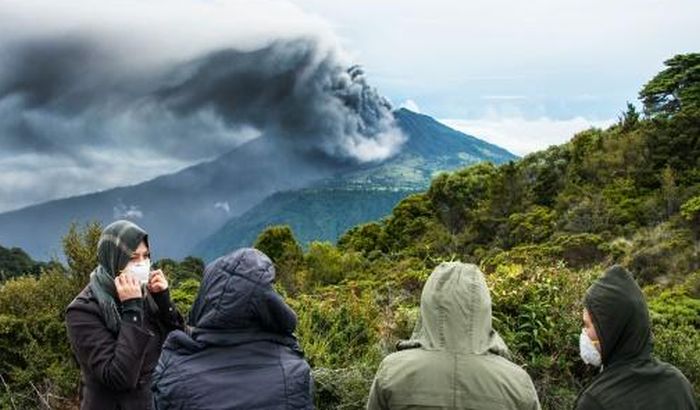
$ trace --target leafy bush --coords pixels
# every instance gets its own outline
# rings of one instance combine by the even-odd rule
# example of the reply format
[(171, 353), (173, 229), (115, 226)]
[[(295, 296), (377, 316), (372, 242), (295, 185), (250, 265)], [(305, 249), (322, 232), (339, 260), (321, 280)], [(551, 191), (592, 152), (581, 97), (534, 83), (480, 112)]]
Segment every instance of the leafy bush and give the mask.
[(62, 272), (46, 272), (38, 278), (26, 276), (8, 281), (0, 289), (0, 374), (9, 387), (0, 394), (0, 402), (4, 406), (22, 408), (36, 408), (45, 403), (58, 408), (70, 406), (75, 401), (76, 391), (79, 374), (68, 342), (64, 320), (64, 309), (81, 288)]
[[(560, 263), (549, 265), (530, 264), (525, 266), (517, 264), (501, 265), (486, 278), (491, 290), (493, 304), (494, 326), (511, 350), (515, 361), (525, 367), (533, 378), (538, 389), (541, 400), (546, 408), (559, 408), (572, 402), (577, 393), (576, 385), (582, 380), (587, 380), (591, 375), (581, 362), (578, 355), (578, 337), (581, 327), (582, 298), (587, 288), (600, 270), (599, 268), (581, 271), (572, 270)], [(553, 394), (552, 389), (557, 390), (558, 394)]]
[(193, 279), (187, 279), (175, 285), (171, 290), (171, 298), (177, 307), (179, 312), (186, 318), (195, 300), (199, 290), (200, 285), (200, 281)]
[(634, 237), (632, 249), (623, 261), (624, 265), (628, 266), (630, 270), (634, 272), (638, 280), (644, 284), (652, 283), (656, 281), (669, 282), (682, 278), (698, 264), (699, 256), (693, 252), (693, 244), (688, 231), (676, 229), (669, 223), (665, 223), (652, 228), (640, 229)]
[(554, 211), (542, 206), (533, 206), (528, 212), (511, 214), (508, 219), (509, 229), (508, 242), (511, 244), (536, 243), (542, 242), (548, 239), (554, 233), (556, 215)]
[(696, 401), (700, 402), (700, 358), (698, 354), (700, 351), (700, 332), (697, 327), (687, 325), (669, 326), (655, 323), (653, 328), (654, 340), (654, 353), (660, 359), (676, 366), (693, 385)]
[(276, 281), (280, 283), (287, 292), (294, 293), (300, 285), (295, 273), (303, 266), (303, 252), (290, 227), (285, 225), (278, 225), (269, 227), (260, 233), (254, 245), (254, 247), (260, 250), (272, 259), (276, 267)]
[(33, 261), (21, 248), (10, 248), (10, 249), (0, 246), (0, 282), (13, 277), (28, 274), (39, 274), (40, 269), (40, 265)]
[(667, 289), (657, 286), (649, 287), (644, 290), (647, 295), (653, 326), (655, 354), (662, 360), (666, 361), (679, 368), (688, 379), (693, 383), (697, 401), (700, 397), (700, 345), (700, 300), (691, 296), (692, 281), (698, 279), (691, 276), (686, 284)]
[(359, 274), (366, 267), (366, 262), (362, 255), (356, 252), (342, 252), (337, 248), (331, 244), (326, 242), (312, 242), (305, 257), (305, 263), (308, 268), (308, 272), (304, 279), (305, 286), (327, 285), (338, 284), (346, 278), (351, 278)]

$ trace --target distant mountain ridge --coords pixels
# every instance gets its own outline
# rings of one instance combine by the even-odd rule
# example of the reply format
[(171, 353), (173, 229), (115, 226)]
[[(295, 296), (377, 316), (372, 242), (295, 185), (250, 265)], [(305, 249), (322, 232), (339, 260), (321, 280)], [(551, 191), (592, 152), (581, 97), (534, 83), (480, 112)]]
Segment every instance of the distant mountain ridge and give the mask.
[[(312, 153), (301, 154), (278, 151), (269, 138), (259, 137), (213, 160), (194, 165), (176, 173), (161, 176), (139, 184), (49, 202), (6, 213), (0, 214), (0, 245), (21, 247), (36, 259), (45, 260), (60, 254), (60, 240), (71, 222), (101, 221), (105, 224), (130, 212), (135, 221), (148, 230), (151, 237), (154, 257), (182, 258), (221, 229), (224, 225), (275, 193), (290, 192), (309, 187), (358, 190), (386, 188), (404, 192), (425, 188), (435, 172), (452, 169), (482, 160), (500, 163), (518, 158), (506, 150), (451, 129), (427, 116), (402, 109), (395, 111), (396, 121), (408, 138), (400, 153), (387, 161), (360, 165), (344, 163)], [(375, 219), (376, 212), (369, 212), (368, 219)]]

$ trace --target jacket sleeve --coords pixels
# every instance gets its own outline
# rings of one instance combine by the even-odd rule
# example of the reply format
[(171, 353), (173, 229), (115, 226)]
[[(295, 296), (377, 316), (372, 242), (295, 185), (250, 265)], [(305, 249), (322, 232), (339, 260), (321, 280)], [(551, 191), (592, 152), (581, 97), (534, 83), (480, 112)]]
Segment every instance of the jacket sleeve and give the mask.
[(153, 299), (158, 307), (158, 315), (160, 320), (166, 327), (169, 332), (175, 330), (184, 330), (184, 320), (182, 316), (178, 311), (171, 299), (169, 289), (158, 293), (152, 294)]
[(381, 365), (377, 372), (374, 379), (369, 395), (367, 406), (367, 410), (390, 410), (385, 396), (381, 386), (381, 381), (382, 367)]
[(94, 375), (102, 385), (114, 390), (127, 390), (135, 388), (138, 382), (146, 350), (145, 346), (154, 335), (124, 319), (121, 324), (119, 333), (115, 335), (106, 328), (101, 319), (95, 312), (78, 308), (69, 308), (66, 313), (66, 319), (68, 334), (73, 350), (80, 365)]

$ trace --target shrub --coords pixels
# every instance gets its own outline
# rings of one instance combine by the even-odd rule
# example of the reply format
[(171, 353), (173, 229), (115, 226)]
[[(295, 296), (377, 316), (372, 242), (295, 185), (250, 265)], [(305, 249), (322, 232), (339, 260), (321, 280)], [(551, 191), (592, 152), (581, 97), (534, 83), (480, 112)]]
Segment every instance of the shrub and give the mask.
[(79, 374), (68, 341), (64, 319), (64, 309), (80, 289), (72, 279), (67, 277), (61, 272), (49, 271), (37, 278), (27, 276), (7, 281), (0, 289), (0, 374), (9, 387), (0, 393), (0, 405), (22, 408), (39, 408), (44, 402), (56, 408), (68, 407), (74, 402)]
[(517, 264), (502, 265), (486, 278), (492, 294), (494, 326), (511, 350), (515, 362), (526, 368), (537, 386), (542, 403), (545, 408), (558, 408), (571, 405), (577, 393), (577, 385), (582, 382), (586, 383), (592, 375), (579, 359), (578, 350), (578, 337), (581, 327), (582, 298), (586, 290), (600, 269), (579, 271), (568, 268), (563, 263), (546, 265), (533, 264), (525, 266)]
[(665, 282), (675, 281), (680, 277), (684, 277), (687, 272), (692, 271), (694, 266), (697, 262), (698, 257), (693, 250), (693, 244), (688, 231), (675, 229), (672, 225), (667, 223), (655, 227), (641, 230), (634, 236), (631, 252), (622, 261), (635, 275), (641, 284), (648, 284), (656, 281)]
[(300, 285), (295, 273), (303, 266), (303, 252), (290, 227), (286, 225), (270, 226), (260, 234), (255, 242), (254, 247), (266, 254), (275, 263), (276, 271), (276, 281), (281, 284), (286, 291), (294, 294)]
[(187, 279), (173, 287), (171, 291), (171, 298), (177, 307), (178, 311), (186, 318), (195, 300), (199, 290), (200, 285), (200, 281), (193, 279)]
[(351, 278), (362, 273), (362, 270), (366, 268), (366, 260), (357, 252), (342, 252), (328, 242), (312, 242), (309, 246), (309, 250), (305, 257), (305, 262), (308, 268), (308, 273), (304, 280), (304, 288), (309, 290), (312, 286), (337, 284), (347, 278)]

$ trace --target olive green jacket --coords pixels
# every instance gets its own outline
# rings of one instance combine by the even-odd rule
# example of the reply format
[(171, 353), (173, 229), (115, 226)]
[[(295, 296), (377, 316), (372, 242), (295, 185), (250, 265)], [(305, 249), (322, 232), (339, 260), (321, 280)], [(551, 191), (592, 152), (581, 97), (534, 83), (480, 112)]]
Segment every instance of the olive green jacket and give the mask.
[(410, 341), (399, 343), (399, 351), (386, 357), (381, 364), (374, 381), (367, 406), (368, 410), (429, 409), (473, 409), (496, 410), (513, 409), (532, 410), (540, 408), (536, 392), (530, 377), (524, 370), (507, 359), (508, 351), (504, 342), (492, 327), (491, 299), (482, 273), (476, 266), (459, 263), (443, 263), (435, 269), (426, 283), (421, 296), (420, 317)]

